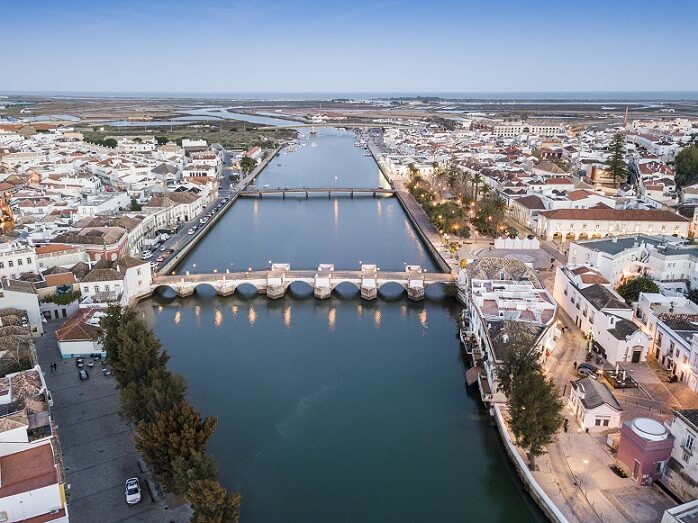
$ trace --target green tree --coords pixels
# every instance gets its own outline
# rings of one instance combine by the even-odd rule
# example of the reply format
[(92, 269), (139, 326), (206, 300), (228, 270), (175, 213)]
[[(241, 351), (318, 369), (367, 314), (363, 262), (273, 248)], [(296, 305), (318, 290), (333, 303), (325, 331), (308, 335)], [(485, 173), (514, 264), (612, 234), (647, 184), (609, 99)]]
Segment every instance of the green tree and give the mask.
[(121, 416), (135, 424), (144, 421), (153, 421), (159, 413), (170, 410), (185, 400), (186, 382), (181, 375), (171, 373), (162, 366), (158, 366), (147, 370), (145, 376), (141, 380), (129, 382), (120, 389), (121, 406), (120, 411)]
[(101, 140), (101, 145), (111, 148), (116, 148), (118, 144), (115, 138), (107, 138), (103, 140)]
[(507, 396), (511, 395), (516, 378), (526, 376), (536, 372), (541, 372), (541, 355), (535, 342), (536, 334), (531, 332), (529, 325), (521, 322), (511, 322), (507, 324), (506, 341), (500, 340), (500, 353), (501, 361), (498, 365), (496, 372), (499, 389)]
[(213, 459), (205, 453), (198, 452), (194, 452), (187, 458), (178, 455), (172, 462), (172, 477), (173, 479), (172, 492), (178, 495), (186, 495), (191, 485), (194, 481), (207, 480), (216, 480), (218, 475), (217, 467)]
[(103, 348), (112, 364), (119, 361), (119, 331), (120, 327), (134, 317), (136, 313), (133, 309), (125, 309), (118, 305), (112, 305), (108, 307), (105, 315), (101, 318), (98, 330), (98, 338)]
[(209, 480), (201, 480), (192, 482), (187, 497), (191, 504), (194, 511), (191, 521), (193, 523), (237, 523), (239, 519), (239, 511), (241, 498), (239, 494), (229, 494), (218, 482)]
[(161, 350), (160, 342), (139, 316), (130, 313), (124, 321), (123, 315), (121, 324), (117, 331), (117, 348), (118, 359), (112, 362), (115, 375), (120, 386), (125, 387), (128, 383), (144, 380), (150, 371), (155, 368), (165, 368), (169, 356)]
[(616, 290), (620, 296), (624, 299), (627, 304), (638, 301), (640, 293), (644, 292), (647, 293), (659, 293), (659, 288), (655, 282), (651, 278), (644, 276), (640, 276), (624, 283), (618, 286)]
[(615, 134), (609, 145), (610, 155), (606, 163), (606, 170), (613, 179), (614, 183), (616, 186), (628, 179), (628, 168), (624, 158), (625, 156), (625, 136), (620, 132)]
[(535, 458), (542, 454), (544, 447), (553, 442), (556, 434), (565, 420), (561, 413), (563, 406), (557, 395), (557, 389), (554, 383), (543, 375), (541, 371), (535, 371), (515, 376), (512, 383), (511, 392), (509, 397), (510, 427), (519, 446), (528, 452), (531, 469), (535, 469)]
[(244, 156), (241, 160), (240, 163), (240, 167), (243, 172), (248, 173), (252, 171), (256, 166), (258, 162), (254, 159), (248, 156)]
[(698, 182), (698, 145), (692, 145), (681, 150), (676, 156), (674, 161), (675, 179), (677, 186), (681, 187), (694, 184), (694, 183)]
[(132, 198), (131, 201), (130, 206), (130, 210), (133, 211), (137, 212), (142, 210), (142, 207), (135, 198)]
[(210, 417), (202, 418), (192, 406), (185, 402), (181, 402), (170, 410), (159, 413), (152, 422), (143, 421), (136, 426), (134, 441), (136, 449), (140, 452), (155, 474), (161, 479), (164, 486), (168, 491), (174, 491), (176, 483), (173, 472), (172, 464), (179, 457), (188, 461), (194, 452), (205, 453), (207, 443), (217, 424), (216, 418)]

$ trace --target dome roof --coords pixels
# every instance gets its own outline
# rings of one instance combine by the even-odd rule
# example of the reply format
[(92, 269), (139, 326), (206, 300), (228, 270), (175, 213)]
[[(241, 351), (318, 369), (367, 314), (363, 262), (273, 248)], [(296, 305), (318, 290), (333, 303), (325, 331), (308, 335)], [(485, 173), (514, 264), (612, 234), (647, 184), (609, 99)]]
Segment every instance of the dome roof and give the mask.
[(638, 435), (644, 439), (650, 441), (661, 441), (667, 438), (668, 434), (666, 427), (657, 421), (649, 418), (637, 418), (632, 421), (631, 426), (632, 430)]

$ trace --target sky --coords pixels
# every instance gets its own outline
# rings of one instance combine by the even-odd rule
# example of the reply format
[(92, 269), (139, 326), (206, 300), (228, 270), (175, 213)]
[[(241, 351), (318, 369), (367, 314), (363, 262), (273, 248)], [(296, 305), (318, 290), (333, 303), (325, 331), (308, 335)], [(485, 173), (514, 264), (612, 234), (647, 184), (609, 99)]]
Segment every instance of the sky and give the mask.
[(0, 30), (5, 50), (0, 67), (0, 92), (286, 92), (375, 92), (402, 93), (467, 92), (650, 91), (698, 91), (698, 2), (687, 0), (664, 2), (640, 0), (535, 1), (353, 0), (296, 1), (154, 0), (0, 0)]

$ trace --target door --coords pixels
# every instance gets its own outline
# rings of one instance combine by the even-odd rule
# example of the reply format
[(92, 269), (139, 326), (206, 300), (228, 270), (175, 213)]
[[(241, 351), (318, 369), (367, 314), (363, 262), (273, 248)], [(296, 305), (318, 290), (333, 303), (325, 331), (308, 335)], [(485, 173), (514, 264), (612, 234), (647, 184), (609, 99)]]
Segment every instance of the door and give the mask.
[(632, 354), (632, 357), (631, 362), (634, 363), (639, 363), (641, 358), (642, 351), (640, 350), (634, 350)]
[(639, 461), (635, 460), (633, 468), (632, 477), (633, 480), (637, 480), (639, 473), (640, 465)]

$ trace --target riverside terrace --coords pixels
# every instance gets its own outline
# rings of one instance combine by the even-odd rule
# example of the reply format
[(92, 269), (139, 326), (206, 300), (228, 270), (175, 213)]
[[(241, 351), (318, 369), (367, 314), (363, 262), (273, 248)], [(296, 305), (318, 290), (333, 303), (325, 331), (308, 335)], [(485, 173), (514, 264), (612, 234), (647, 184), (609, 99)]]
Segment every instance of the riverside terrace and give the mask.
[(420, 300), (425, 297), (425, 288), (430, 285), (456, 283), (456, 274), (428, 273), (417, 265), (406, 265), (404, 272), (381, 272), (377, 265), (361, 264), (361, 271), (335, 271), (333, 264), (321, 264), (316, 271), (308, 270), (291, 270), (290, 264), (277, 263), (271, 265), (271, 269), (266, 271), (231, 272), (207, 274), (193, 274), (157, 276), (153, 278), (151, 292), (156, 292), (164, 288), (172, 289), (179, 297), (191, 296), (199, 286), (207, 285), (214, 288), (217, 294), (224, 296), (232, 295), (241, 285), (251, 285), (261, 294), (265, 294), (271, 299), (281, 298), (292, 283), (303, 282), (312, 287), (316, 298), (323, 299), (328, 298), (336, 287), (343, 283), (353, 284), (360, 289), (362, 298), (368, 300), (377, 298), (379, 288), (392, 282), (405, 287), (409, 299)]

